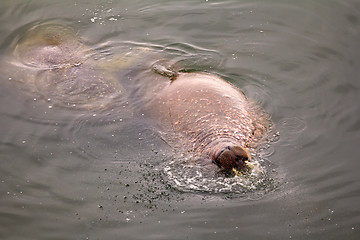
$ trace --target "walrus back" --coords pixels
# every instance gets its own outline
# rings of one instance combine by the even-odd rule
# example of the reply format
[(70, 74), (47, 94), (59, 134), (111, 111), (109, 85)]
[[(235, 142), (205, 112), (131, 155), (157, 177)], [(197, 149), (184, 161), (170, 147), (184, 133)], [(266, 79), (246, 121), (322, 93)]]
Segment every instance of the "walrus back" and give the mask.
[(257, 142), (268, 127), (270, 122), (265, 114), (255, 104), (251, 103), (239, 89), (222, 79), (214, 75), (205, 73), (180, 73), (177, 77), (168, 87), (163, 89), (154, 103), (152, 107), (152, 113), (161, 116), (160, 119), (162, 126), (169, 127), (182, 138), (179, 142), (187, 148), (196, 152), (205, 152), (213, 144), (224, 139), (240, 145), (248, 147)]

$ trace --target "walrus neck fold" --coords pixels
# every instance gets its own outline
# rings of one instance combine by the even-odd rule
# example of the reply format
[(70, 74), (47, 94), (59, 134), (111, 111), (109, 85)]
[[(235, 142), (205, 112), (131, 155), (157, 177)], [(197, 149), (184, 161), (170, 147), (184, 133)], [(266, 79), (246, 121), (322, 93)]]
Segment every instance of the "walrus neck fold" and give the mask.
[(223, 151), (229, 146), (237, 145), (236, 144), (236, 142), (231, 140), (232, 139), (219, 139), (217, 140), (212, 142), (205, 147), (202, 152), (205, 156), (205, 154), (210, 157), (210, 159), (214, 161), (219, 154)]

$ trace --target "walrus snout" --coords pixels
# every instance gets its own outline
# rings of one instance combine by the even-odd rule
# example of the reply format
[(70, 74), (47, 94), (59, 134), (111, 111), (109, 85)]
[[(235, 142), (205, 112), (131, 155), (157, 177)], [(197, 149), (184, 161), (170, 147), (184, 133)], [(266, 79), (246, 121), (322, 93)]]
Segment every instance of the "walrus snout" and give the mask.
[(221, 151), (217, 154), (213, 160), (218, 166), (226, 171), (231, 170), (235, 168), (240, 170), (244, 168), (246, 163), (245, 162), (249, 160), (249, 153), (243, 147), (239, 146), (227, 146)]

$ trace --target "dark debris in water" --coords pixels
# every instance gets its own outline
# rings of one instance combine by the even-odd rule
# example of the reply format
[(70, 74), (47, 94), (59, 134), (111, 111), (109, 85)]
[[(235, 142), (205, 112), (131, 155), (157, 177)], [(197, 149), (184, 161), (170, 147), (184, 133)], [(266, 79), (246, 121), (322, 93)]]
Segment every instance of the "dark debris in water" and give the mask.
[(278, 184), (274, 173), (265, 166), (267, 161), (260, 163), (267, 170), (262, 174), (251, 176), (237, 176), (229, 178), (222, 175), (216, 175), (216, 166), (211, 166), (214, 171), (210, 171), (202, 166), (192, 165), (191, 161), (188, 162), (158, 154), (153, 153), (153, 156), (146, 159), (139, 157), (143, 162), (139, 163), (135, 160), (127, 161), (121, 161), (117, 160), (112, 162), (106, 161), (105, 165), (97, 166), (98, 170), (97, 180), (98, 186), (96, 201), (93, 206), (100, 210), (95, 214), (104, 221), (112, 219), (123, 220), (126, 222), (138, 219), (142, 219), (155, 211), (160, 211), (164, 212), (173, 211), (177, 211), (179, 205), (188, 204), (183, 200), (190, 199), (194, 199), (200, 204), (212, 204), (215, 197), (223, 200), (242, 199), (260, 199), (266, 194), (274, 190)]

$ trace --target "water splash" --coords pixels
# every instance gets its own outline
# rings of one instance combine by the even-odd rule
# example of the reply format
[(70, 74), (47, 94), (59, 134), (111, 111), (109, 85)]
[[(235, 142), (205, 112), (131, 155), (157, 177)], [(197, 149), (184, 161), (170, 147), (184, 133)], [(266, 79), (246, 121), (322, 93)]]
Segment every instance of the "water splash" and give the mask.
[(176, 156), (162, 164), (162, 169), (168, 182), (176, 189), (182, 192), (219, 193), (255, 194), (262, 196), (265, 192), (271, 191), (276, 188), (276, 180), (271, 176), (274, 172), (270, 171), (266, 166), (268, 163), (264, 160), (254, 157), (251, 163), (253, 167), (246, 173), (232, 177), (227, 177), (223, 174), (219, 172), (219, 170), (215, 165), (207, 163), (206, 164), (202, 163), (190, 156), (189, 157), (181, 156)]

